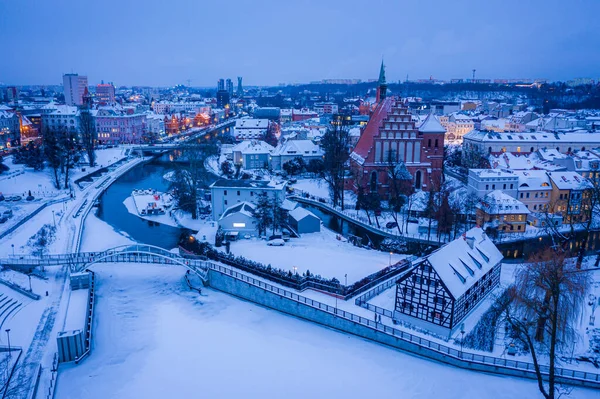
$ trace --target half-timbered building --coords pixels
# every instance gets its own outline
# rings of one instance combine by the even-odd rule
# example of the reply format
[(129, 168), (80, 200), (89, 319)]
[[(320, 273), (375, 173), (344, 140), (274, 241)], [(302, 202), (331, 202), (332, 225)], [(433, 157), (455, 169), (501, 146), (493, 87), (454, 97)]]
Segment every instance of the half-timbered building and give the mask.
[(501, 267), (502, 254), (479, 227), (470, 230), (461, 237), (451, 242), (416, 262), (414, 267), (399, 280), (396, 287), (396, 301), (394, 315), (395, 321), (406, 322), (444, 336), (450, 336), (468, 314), (499, 284)]

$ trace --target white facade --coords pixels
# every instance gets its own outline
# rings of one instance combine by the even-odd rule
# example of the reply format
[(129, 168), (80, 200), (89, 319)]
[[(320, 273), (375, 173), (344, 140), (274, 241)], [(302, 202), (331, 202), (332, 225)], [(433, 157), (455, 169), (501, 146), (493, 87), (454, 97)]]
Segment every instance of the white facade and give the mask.
[(49, 113), (44, 113), (41, 115), (42, 121), (42, 132), (46, 129), (51, 129), (58, 132), (67, 130), (73, 132), (79, 132), (79, 111), (76, 106), (61, 105)]
[(516, 199), (517, 197), (519, 177), (510, 171), (487, 169), (470, 169), (468, 177), (468, 192), (476, 194), (478, 198), (482, 198), (489, 193), (496, 190), (501, 190), (506, 194)]
[(502, 133), (474, 130), (463, 137), (464, 146), (466, 149), (473, 148), (477, 148), (481, 151), (487, 153), (495, 153), (506, 152), (523, 153), (532, 152), (546, 148), (553, 148), (560, 152), (568, 152), (576, 150), (583, 150), (600, 147), (600, 135), (583, 131), (565, 133), (533, 132), (528, 133), (524, 132), (510, 132)]
[(226, 209), (238, 203), (245, 202), (254, 203), (258, 200), (258, 195), (266, 191), (270, 198), (277, 197), (280, 203), (285, 199), (285, 189), (287, 182), (278, 183), (271, 181), (239, 180), (231, 180), (221, 179), (211, 185), (211, 200), (213, 220), (218, 221)]
[(312, 142), (311, 140), (288, 140), (284, 143), (280, 143), (272, 153), (271, 166), (274, 170), (281, 170), (285, 163), (297, 157), (303, 158), (304, 162), (308, 165), (309, 162), (314, 159), (322, 159), (324, 154), (320, 147)]
[(264, 139), (265, 136), (269, 127), (269, 119), (259, 119), (245, 118), (237, 120), (234, 130), (234, 136), (238, 141), (258, 139)]

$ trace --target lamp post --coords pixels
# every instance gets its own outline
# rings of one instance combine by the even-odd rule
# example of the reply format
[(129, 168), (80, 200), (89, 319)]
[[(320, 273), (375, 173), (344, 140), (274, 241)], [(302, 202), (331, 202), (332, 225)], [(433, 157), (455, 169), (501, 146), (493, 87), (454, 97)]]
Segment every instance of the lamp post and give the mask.
[(11, 244), (13, 256), (15, 255), (14, 248), (14, 244)]
[(345, 286), (349, 285), (347, 283), (347, 272), (345, 275)]
[(55, 212), (56, 211), (52, 210), (53, 219), (54, 227), (56, 228), (55, 213)]
[(393, 252), (390, 252), (389, 255), (390, 255), (389, 260), (389, 266), (391, 266), (392, 260), (392, 256)]
[(463, 351), (464, 337), (465, 332), (464, 329), (464, 323), (462, 323), (461, 326), (461, 332), (460, 330), (461, 336), (461, 345), (460, 356), (462, 359), (463, 355)]
[(589, 294), (588, 298), (589, 300), (588, 304), (591, 306), (591, 311), (589, 325), (594, 327), (595, 323), (595, 311), (598, 304), (597, 297), (593, 294)]
[(297, 271), (297, 267), (295, 266), (293, 267), (295, 275), (298, 275)]
[(28, 274), (29, 286), (29, 291), (32, 292), (31, 278), (31, 274)]
[(10, 329), (6, 329), (5, 332), (6, 330), (8, 341), (8, 347), (9, 357), (13, 356), (11, 354), (10, 336)]

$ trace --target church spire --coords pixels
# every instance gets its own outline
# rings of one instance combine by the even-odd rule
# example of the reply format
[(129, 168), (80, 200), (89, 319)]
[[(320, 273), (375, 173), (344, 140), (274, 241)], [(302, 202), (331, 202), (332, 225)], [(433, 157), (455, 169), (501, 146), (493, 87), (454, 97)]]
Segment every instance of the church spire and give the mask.
[(377, 100), (376, 98), (377, 103), (378, 103), (386, 98), (387, 92), (387, 85), (385, 75), (385, 66), (382, 58), (379, 76), (377, 91)]
[(378, 82), (381, 87), (382, 83), (384, 85), (386, 85), (385, 70), (385, 68), (383, 58), (382, 59), (382, 60), (380, 68), (379, 78)]

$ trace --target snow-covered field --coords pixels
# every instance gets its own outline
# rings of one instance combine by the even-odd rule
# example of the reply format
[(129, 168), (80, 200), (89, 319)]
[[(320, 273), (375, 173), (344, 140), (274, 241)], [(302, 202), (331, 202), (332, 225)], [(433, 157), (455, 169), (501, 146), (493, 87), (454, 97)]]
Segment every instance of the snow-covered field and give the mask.
[[(39, 172), (20, 164), (13, 164), (10, 162), (6, 164), (11, 168), (6, 175), (0, 175), (0, 192), (6, 194), (15, 194), (26, 195), (30, 189), (35, 197), (51, 197), (58, 192), (53, 185), (51, 173), (49, 167)], [(78, 166), (70, 172), (71, 178), (71, 182), (100, 168), (105, 167), (123, 158), (124, 148), (110, 148), (96, 151), (97, 161), (96, 159), (97, 166), (91, 168), (88, 166)]]
[(320, 233), (302, 234), (301, 238), (294, 238), (280, 247), (273, 247), (267, 246), (266, 241), (257, 239), (243, 240), (232, 242), (230, 250), (233, 254), (276, 267), (294, 272), (294, 267), (297, 267), (297, 272), (301, 274), (308, 270), (312, 273), (328, 278), (337, 278), (343, 285), (345, 281), (345, 274), (347, 274), (348, 284), (355, 282), (390, 265), (390, 260), (394, 264), (407, 256), (383, 252), (356, 247), (347, 242), (335, 239), (337, 234), (323, 227)]
[[(79, 365), (61, 366), (56, 395), (57, 399), (86, 398), (172, 398), (195, 397), (218, 398), (355, 398), (379, 397), (428, 398), (525, 398), (540, 397), (535, 382), (472, 372), (434, 363), (242, 301), (206, 288), (202, 297), (189, 291), (183, 280), (185, 269), (171, 266), (119, 264), (94, 266), (98, 276), (96, 317), (92, 355)], [(575, 399), (597, 397), (597, 392), (575, 388), (570, 397)]]

